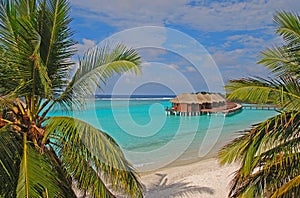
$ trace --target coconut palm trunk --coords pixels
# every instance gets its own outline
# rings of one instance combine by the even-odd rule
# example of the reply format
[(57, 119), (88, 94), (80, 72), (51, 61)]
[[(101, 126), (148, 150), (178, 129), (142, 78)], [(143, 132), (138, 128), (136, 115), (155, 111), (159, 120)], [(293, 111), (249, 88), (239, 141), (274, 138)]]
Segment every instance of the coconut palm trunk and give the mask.
[(73, 33), (69, 27), (71, 20), (69, 16), (70, 7), (68, 0), (8, 0), (0, 2), (0, 105), (0, 197), (76, 197), (74, 188), (91, 197), (115, 197), (118, 193), (131, 197), (142, 197), (142, 186), (135, 171), (125, 158), (123, 152), (115, 141), (106, 133), (81, 120), (66, 116), (49, 116), (53, 108), (59, 107), (67, 112), (84, 108), (85, 104), (85, 98), (93, 95), (96, 87), (101, 89), (107, 79), (114, 75), (129, 71), (140, 73), (140, 57), (136, 51), (121, 45), (98, 47), (89, 50), (79, 61), (73, 76), (71, 74), (75, 68), (71, 58), (76, 53), (75, 46), (76, 42), (72, 39)]

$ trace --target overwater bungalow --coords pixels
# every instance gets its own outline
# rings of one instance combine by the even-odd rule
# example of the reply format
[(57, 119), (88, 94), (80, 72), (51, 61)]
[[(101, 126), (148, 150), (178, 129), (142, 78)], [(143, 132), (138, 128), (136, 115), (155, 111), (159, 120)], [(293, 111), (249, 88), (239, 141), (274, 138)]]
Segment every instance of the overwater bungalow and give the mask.
[(197, 113), (200, 114), (200, 110), (199, 101), (196, 94), (184, 93), (183, 93), (170, 100), (171, 104), (172, 102), (172, 107), (170, 111), (169, 112), (173, 114), (175, 113), (177, 116), (177, 114), (182, 115), (189, 115), (193, 113)]
[(204, 113), (206, 114), (213, 113), (221, 112), (226, 113), (231, 112), (237, 108), (240, 109), (241, 107), (242, 106), (236, 103), (226, 102), (225, 98), (223, 98), (220, 94), (210, 93), (203, 94), (203, 93), (192, 94), (190, 93), (182, 93), (169, 101), (173, 104), (172, 105), (171, 109), (167, 108), (166, 111), (168, 115), (176, 115), (187, 116), (200, 115)]

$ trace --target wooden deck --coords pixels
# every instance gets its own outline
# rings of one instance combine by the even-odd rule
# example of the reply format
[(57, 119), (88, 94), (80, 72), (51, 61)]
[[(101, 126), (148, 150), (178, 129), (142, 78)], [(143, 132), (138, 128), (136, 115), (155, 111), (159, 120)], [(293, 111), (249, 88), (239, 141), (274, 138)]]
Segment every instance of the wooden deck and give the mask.
[(205, 114), (210, 115), (208, 114), (218, 113), (222, 113), (225, 115), (231, 114), (239, 111), (243, 109), (265, 110), (273, 110), (280, 109), (280, 107), (276, 105), (264, 105), (246, 104), (242, 105), (237, 103), (231, 102), (226, 102), (226, 105), (209, 109), (201, 109), (200, 111), (194, 112), (180, 112), (175, 110), (177, 109), (168, 109), (167, 107), (166, 111), (167, 115), (188, 116), (196, 116)]
[(238, 104), (239, 103), (227, 102), (225, 106), (217, 107), (218, 108), (206, 109), (201, 109), (201, 112), (206, 114), (213, 113), (220, 113), (220, 112), (225, 114), (229, 114), (240, 110), (242, 109), (242, 105)]
[(242, 105), (244, 109), (253, 109), (268, 110), (275, 110), (280, 108), (279, 106), (275, 105), (249, 105), (246, 104)]
[(242, 105), (241, 105), (237, 103), (230, 102), (226, 102), (226, 105), (212, 108), (208, 109), (201, 109), (200, 111), (194, 112), (179, 112), (175, 110), (177, 109), (166, 109), (167, 115), (190, 116), (196, 116), (204, 114), (208, 114), (207, 115), (214, 113), (222, 113), (225, 115), (233, 113), (238, 111), (242, 109)]

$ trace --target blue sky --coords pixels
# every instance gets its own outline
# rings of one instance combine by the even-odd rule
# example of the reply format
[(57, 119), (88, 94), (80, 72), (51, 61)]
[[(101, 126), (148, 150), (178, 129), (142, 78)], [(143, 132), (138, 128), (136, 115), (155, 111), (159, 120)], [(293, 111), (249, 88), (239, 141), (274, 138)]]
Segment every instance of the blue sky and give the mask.
[(71, 0), (71, 17), (73, 18), (72, 27), (75, 32), (75, 38), (78, 42), (78, 55), (82, 55), (85, 50), (98, 44), (105, 39), (112, 43), (121, 42), (131, 47), (138, 47), (143, 58), (142, 75), (138, 76), (128, 73), (110, 79), (104, 89), (106, 94), (176, 94), (184, 92), (208, 91), (223, 92), (222, 86), (229, 80), (251, 75), (256, 76), (265, 76), (269, 73), (263, 66), (255, 64), (258, 60), (258, 53), (264, 49), (280, 43), (280, 38), (276, 36), (272, 18), (276, 11), (282, 10), (300, 12), (300, 0), (294, 0), (234, 0), (230, 1), (224, 0), (215, 1), (166, 0), (118, 0)]

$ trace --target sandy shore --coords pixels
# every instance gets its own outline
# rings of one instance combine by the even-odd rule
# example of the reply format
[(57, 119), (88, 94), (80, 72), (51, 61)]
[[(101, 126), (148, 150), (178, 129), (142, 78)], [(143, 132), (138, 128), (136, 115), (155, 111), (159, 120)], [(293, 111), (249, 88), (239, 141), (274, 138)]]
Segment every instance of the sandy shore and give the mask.
[(223, 198), (227, 197), (229, 190), (229, 183), (233, 176), (233, 172), (237, 169), (238, 165), (232, 165), (220, 166), (215, 158), (209, 159), (187, 165), (180, 166), (176, 167), (165, 168), (154, 172), (142, 175), (142, 181), (146, 188), (146, 198), (180, 197), (183, 198)]

